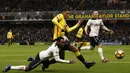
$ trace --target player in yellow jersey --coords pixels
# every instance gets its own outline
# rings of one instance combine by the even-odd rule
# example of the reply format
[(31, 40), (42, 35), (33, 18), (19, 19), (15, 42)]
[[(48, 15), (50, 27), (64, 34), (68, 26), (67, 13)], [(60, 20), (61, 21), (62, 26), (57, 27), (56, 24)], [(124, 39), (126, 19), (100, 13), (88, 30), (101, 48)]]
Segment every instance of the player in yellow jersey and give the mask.
[(84, 31), (84, 25), (81, 26), (83, 27), (80, 27), (76, 35), (75, 46), (79, 45), (78, 49), (81, 50), (79, 49), (83, 44), (84, 43), (80, 41), (84, 41), (82, 39)]
[[(70, 44), (69, 39), (65, 36), (65, 32), (69, 32), (68, 33), (76, 29), (83, 21), (81, 20), (79, 20), (77, 24), (76, 23), (73, 27), (69, 27), (66, 22), (66, 18), (68, 17), (69, 13), (69, 11), (67, 10), (63, 10), (61, 14), (59, 14), (52, 19), (52, 21), (54, 25), (54, 31), (53, 40), (54, 40), (59, 37), (63, 37), (66, 42), (64, 43), (66, 43), (64, 47), (60, 50), (59, 55), (60, 53), (60, 58), (63, 59), (64, 59), (64, 57), (65, 53), (64, 55), (65, 50), (68, 50), (74, 52), (78, 60), (79, 59), (85, 66), (85, 67), (89, 69), (91, 67), (96, 63), (94, 62), (86, 62), (84, 58), (76, 47)], [(55, 59), (51, 59), (53, 60), (47, 61), (45, 62), (43, 67), (42, 68), (43, 71), (44, 69), (49, 67), (50, 64), (52, 64), (56, 63)]]
[[(54, 23), (54, 33), (53, 40), (57, 38), (58, 37), (63, 37), (66, 42), (66, 44), (63, 48), (63, 50), (60, 50), (59, 54), (60, 52), (60, 58), (63, 59), (64, 59), (64, 50), (68, 50), (74, 52), (78, 60), (79, 59), (85, 66), (85, 67), (89, 69), (91, 67), (96, 63), (94, 62), (86, 62), (84, 58), (76, 47), (72, 45), (70, 45), (69, 39), (65, 36), (65, 32), (69, 32), (68, 33), (76, 29), (83, 21), (84, 20), (79, 20), (77, 24), (72, 27), (69, 27), (66, 22), (66, 18), (68, 17), (69, 13), (69, 11), (67, 10), (63, 10), (61, 14), (59, 14), (52, 19), (53, 25)], [(47, 62), (45, 66), (44, 65), (42, 69), (44, 70), (46, 67), (47, 69), (49, 65), (55, 63), (56, 63), (55, 59), (53, 59), (49, 61), (47, 66)]]
[(13, 37), (12, 30), (8, 30), (10, 31), (7, 33), (8, 45), (8, 46), (12, 45), (12, 41)]
[(82, 38), (83, 34), (83, 27), (80, 27), (77, 33), (76, 37), (80, 39)]
[(68, 17), (69, 12), (68, 11), (64, 11), (60, 14), (59, 14), (55, 17), (54, 17), (52, 21), (54, 25), (54, 31), (53, 40), (60, 36), (65, 37), (65, 31), (68, 32), (70, 32), (74, 30), (81, 24), (81, 20), (74, 26), (70, 28), (67, 24), (65, 19)]
[[(76, 35), (76, 42), (77, 42), (81, 41), (83, 34), (84, 29), (83, 31), (84, 25), (81, 26), (83, 27), (80, 27)], [(76, 45), (77, 45), (77, 44), (76, 43)]]

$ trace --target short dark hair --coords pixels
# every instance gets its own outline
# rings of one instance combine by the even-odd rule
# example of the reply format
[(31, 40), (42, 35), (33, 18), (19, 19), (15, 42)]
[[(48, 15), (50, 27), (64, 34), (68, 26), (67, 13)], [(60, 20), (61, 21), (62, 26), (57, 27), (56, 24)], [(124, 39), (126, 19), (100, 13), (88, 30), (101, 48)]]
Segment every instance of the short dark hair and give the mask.
[(55, 41), (60, 41), (61, 39), (65, 39), (63, 37), (59, 37), (54, 40)]
[(64, 8), (66, 9), (62, 9), (62, 11), (68, 11), (68, 9)]
[(61, 9), (61, 12), (69, 11), (70, 9), (66, 7), (65, 7)]

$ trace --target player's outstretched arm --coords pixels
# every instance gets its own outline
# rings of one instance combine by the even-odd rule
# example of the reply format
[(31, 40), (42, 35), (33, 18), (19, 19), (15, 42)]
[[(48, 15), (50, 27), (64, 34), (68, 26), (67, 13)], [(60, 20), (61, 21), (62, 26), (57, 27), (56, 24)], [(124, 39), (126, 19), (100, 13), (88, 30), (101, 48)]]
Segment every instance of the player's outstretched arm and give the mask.
[(111, 34), (115, 33), (114, 32), (106, 27), (107, 26), (102, 26), (102, 29), (105, 30)]
[(107, 28), (104, 24), (101, 18), (101, 25), (102, 29), (110, 33), (111, 34), (113, 34), (113, 31)]
[(86, 25), (84, 31), (85, 29), (85, 34), (88, 35), (87, 29), (88, 31), (88, 25)]
[(60, 63), (73, 64), (76, 62), (73, 60), (64, 60), (59, 58), (59, 56), (55, 56), (55, 58), (56, 62)]
[(81, 20), (83, 19), (79, 20), (77, 24), (72, 27), (69, 27), (67, 24), (65, 25), (67, 33), (68, 32), (70, 32), (74, 30), (81, 24), (82, 24), (83, 20)]

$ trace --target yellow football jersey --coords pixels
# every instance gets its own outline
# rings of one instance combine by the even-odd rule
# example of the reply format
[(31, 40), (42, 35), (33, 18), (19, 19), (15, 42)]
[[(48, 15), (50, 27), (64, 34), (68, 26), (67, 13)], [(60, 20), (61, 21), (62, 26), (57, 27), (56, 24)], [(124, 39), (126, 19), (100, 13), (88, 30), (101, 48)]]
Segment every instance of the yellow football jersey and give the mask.
[(64, 30), (68, 32), (70, 32), (78, 27), (80, 25), (78, 23), (72, 27), (71, 28), (68, 26), (64, 17), (63, 14), (59, 14), (53, 18), (52, 21), (54, 25), (54, 31), (53, 40), (56, 39), (56, 38), (62, 36), (60, 37), (65, 36), (65, 32), (61, 30)]
[(81, 27), (78, 31), (76, 37), (81, 38), (82, 38), (83, 34), (83, 28)]
[[(55, 26), (54, 26), (54, 35), (53, 35), (53, 39), (56, 39), (57, 37), (59, 37), (59, 36), (64, 36), (65, 35), (65, 32), (63, 32), (61, 30), (64, 29), (64, 27), (66, 23), (66, 21), (65, 21), (64, 16), (62, 14), (58, 14), (56, 17), (53, 18), (53, 20), (52, 20)], [(60, 26), (58, 27), (58, 26)], [(61, 27), (59, 28), (59, 27)]]
[(9, 32), (8, 31), (7, 36), (8, 39), (13, 38), (12, 33), (13, 32)]

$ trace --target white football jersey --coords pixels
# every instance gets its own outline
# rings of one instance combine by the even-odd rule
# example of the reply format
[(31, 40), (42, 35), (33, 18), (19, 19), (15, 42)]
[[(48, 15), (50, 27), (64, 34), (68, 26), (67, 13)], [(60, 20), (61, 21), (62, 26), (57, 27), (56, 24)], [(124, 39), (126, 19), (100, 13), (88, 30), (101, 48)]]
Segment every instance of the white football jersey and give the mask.
[(104, 26), (102, 19), (98, 19), (92, 20), (94, 19), (89, 19), (87, 23), (87, 26), (90, 26), (90, 30), (91, 30), (89, 34), (90, 37), (98, 36), (99, 35), (99, 31), (101, 26)]
[(48, 49), (40, 52), (39, 54), (40, 60), (46, 60), (50, 58), (54, 57), (57, 62), (65, 63), (69, 63), (71, 61), (67, 60), (64, 60), (60, 59), (59, 54), (59, 49), (57, 45), (56, 46), (56, 42), (54, 42)]

